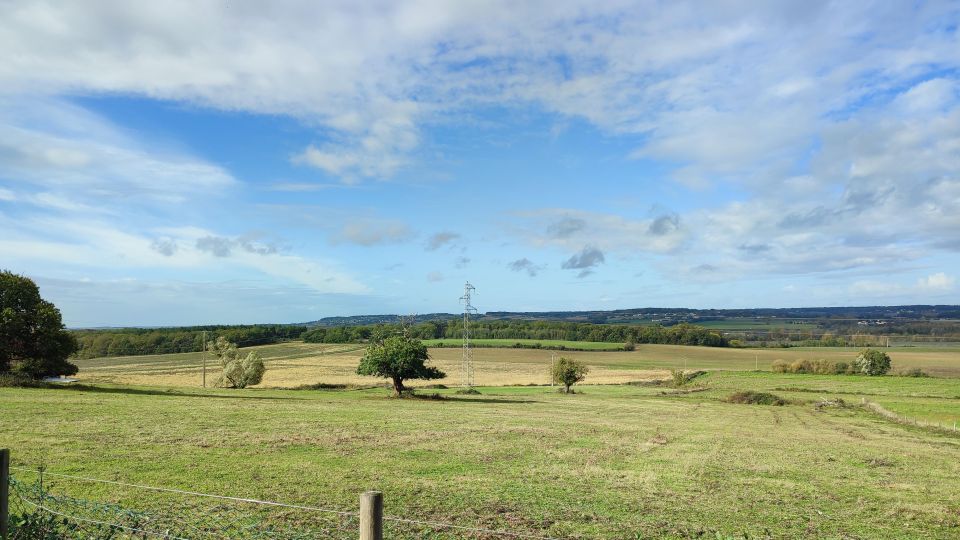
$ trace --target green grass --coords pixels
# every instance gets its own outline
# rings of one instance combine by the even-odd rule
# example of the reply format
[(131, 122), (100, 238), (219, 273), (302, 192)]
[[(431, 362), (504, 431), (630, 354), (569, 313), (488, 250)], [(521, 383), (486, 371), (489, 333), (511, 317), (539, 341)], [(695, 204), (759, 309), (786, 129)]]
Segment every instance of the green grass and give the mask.
[(696, 325), (713, 329), (737, 331), (744, 331), (757, 330), (762, 331), (781, 330), (785, 330), (789, 332), (799, 332), (817, 329), (817, 324), (808, 322), (792, 322), (788, 320), (748, 319), (736, 319), (726, 319), (703, 321), (695, 322)]
[[(526, 347), (530, 347), (539, 344), (540, 346), (554, 348), (564, 347), (568, 349), (597, 350), (623, 350), (624, 343), (557, 340), (513, 339), (472, 339), (471, 343), (478, 347), (494, 347), (509, 348), (519, 343)], [(434, 339), (423, 341), (429, 347), (462, 347), (462, 339)]]
[[(816, 409), (814, 402), (829, 396), (855, 404), (862, 395), (893, 409), (957, 411), (957, 380), (801, 375), (724, 371), (701, 376), (683, 390), (651, 386), (584, 386), (572, 397), (546, 387), (481, 388), (480, 396), (457, 396), (452, 389), (439, 391), (447, 400), (391, 399), (385, 390), (317, 391), (251, 390), (240, 391), (111, 386), (53, 389), (0, 389), (0, 441), (11, 448), (14, 466), (46, 464), (50, 471), (355, 511), (359, 493), (370, 488), (384, 490), (387, 515), (571, 538), (729, 537), (818, 538), (957, 538), (960, 533), (960, 436), (896, 423), (858, 406)], [(137, 507), (176, 507), (200, 503), (175, 496), (47, 478), (56, 490)], [(731, 393), (746, 390), (771, 392), (790, 401), (782, 407), (748, 406), (724, 402)], [(425, 530), (394, 524), (392, 538), (426, 538)], [(281, 517), (307, 523), (320, 517), (292, 511)], [(459, 538), (464, 536), (440, 530), (433, 538)]]

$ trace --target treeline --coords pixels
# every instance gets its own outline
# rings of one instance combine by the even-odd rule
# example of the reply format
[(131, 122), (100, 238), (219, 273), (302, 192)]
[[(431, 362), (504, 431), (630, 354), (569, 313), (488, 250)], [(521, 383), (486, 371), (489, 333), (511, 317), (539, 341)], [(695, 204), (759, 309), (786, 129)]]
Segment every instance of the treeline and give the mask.
[(171, 328), (146, 329), (77, 330), (72, 332), (81, 346), (76, 356), (80, 358), (92, 358), (104, 356), (119, 356), (164, 354), (201, 351), (203, 347), (203, 334), (207, 332), (207, 339), (211, 341), (220, 336), (241, 346), (265, 345), (292, 339), (298, 339), (304, 331), (305, 327), (300, 325), (245, 325), (241, 326), (206, 326)]
[[(502, 320), (498, 321), (472, 321), (469, 326), (471, 338), (480, 339), (519, 339), (585, 341), (620, 343), (637, 343), (691, 345), (722, 347), (729, 345), (728, 341), (718, 332), (702, 327), (683, 323), (669, 327), (657, 325), (600, 325), (596, 324), (548, 321), (537, 321)], [(367, 325), (361, 326), (310, 329), (301, 336), (304, 341), (318, 343), (351, 343), (367, 341), (378, 335), (388, 335), (402, 331), (401, 325)], [(461, 338), (462, 334), (462, 320), (432, 321), (414, 325), (406, 330), (411, 336), (421, 339)]]

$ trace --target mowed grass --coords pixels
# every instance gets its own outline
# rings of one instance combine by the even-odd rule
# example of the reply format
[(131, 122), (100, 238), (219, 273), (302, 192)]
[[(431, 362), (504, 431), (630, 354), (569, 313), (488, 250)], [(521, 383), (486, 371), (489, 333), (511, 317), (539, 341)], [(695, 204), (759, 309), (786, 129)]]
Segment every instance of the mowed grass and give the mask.
[[(47, 465), (48, 471), (353, 511), (360, 491), (384, 490), (387, 515), (567, 538), (767, 538), (957, 538), (960, 534), (960, 436), (894, 423), (858, 406), (816, 409), (813, 402), (832, 396), (855, 402), (859, 393), (906, 403), (956, 402), (956, 380), (715, 372), (694, 380), (695, 393), (650, 386), (586, 386), (570, 397), (544, 387), (481, 388), (480, 396), (458, 396), (441, 389), (444, 400), (392, 399), (385, 389), (330, 391), (172, 389), (102, 385), (90, 388), (0, 389), (0, 439), (13, 450), (14, 466)], [(129, 506), (203, 509), (192, 499), (107, 485), (95, 485), (48, 478), (55, 490)], [(792, 400), (784, 407), (730, 404), (723, 400), (734, 390), (768, 390)], [(463, 533), (392, 524), (391, 538), (487, 538)], [(324, 518), (308, 512), (285, 511), (279, 518), (311, 523)], [(355, 530), (329, 535), (352, 539)]]
[[(860, 351), (850, 348), (740, 349), (661, 345), (638, 345), (636, 351), (554, 351), (538, 349), (478, 348), (474, 350), (476, 380), (481, 386), (548, 384), (548, 369), (552, 358), (562, 356), (578, 359), (591, 367), (590, 380), (595, 383), (619, 383), (667, 377), (670, 369), (707, 370), (769, 370), (773, 360), (822, 359), (852, 362)], [(374, 385), (384, 383), (382, 379), (357, 376), (355, 370), (363, 353), (363, 346), (356, 344), (318, 344), (292, 342), (248, 348), (259, 352), (265, 359), (268, 370), (261, 388), (287, 388), (316, 384)], [(202, 386), (202, 356), (199, 352), (166, 355), (101, 358), (75, 361), (80, 368), (79, 378), (86, 382), (171, 386)], [(932, 375), (943, 377), (960, 377), (960, 348), (914, 348), (886, 348), (893, 360), (893, 372), (917, 367)], [(430, 349), (432, 361), (449, 375), (446, 379), (413, 384), (458, 384), (462, 350), (455, 347)], [(216, 363), (209, 359), (207, 381), (211, 386), (216, 376)]]
[[(512, 339), (472, 339), (471, 343), (477, 347), (492, 347), (509, 348), (517, 344), (529, 347), (539, 345), (543, 347), (575, 349), (597, 350), (610, 351), (623, 350), (624, 343), (580, 341), (558, 340)], [(462, 346), (462, 339), (435, 339), (423, 341), (429, 347), (452, 347), (457, 348)]]
[(788, 320), (748, 319), (726, 319), (703, 321), (699, 321), (694, 324), (712, 329), (738, 331), (760, 330), (764, 331), (777, 330), (785, 330), (791, 332), (798, 332), (816, 329), (818, 324), (807, 322), (792, 322)]

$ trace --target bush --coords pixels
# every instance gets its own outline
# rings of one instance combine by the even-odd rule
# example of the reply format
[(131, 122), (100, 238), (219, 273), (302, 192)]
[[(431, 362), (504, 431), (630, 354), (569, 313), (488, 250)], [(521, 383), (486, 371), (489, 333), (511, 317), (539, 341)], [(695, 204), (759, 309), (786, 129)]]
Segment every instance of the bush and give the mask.
[(930, 375), (926, 373), (919, 368), (909, 368), (911, 369), (902, 370), (899, 374), (899, 376), (906, 377), (915, 377), (919, 378), (930, 377)]
[(252, 351), (242, 358), (236, 344), (231, 343), (221, 335), (216, 341), (209, 344), (211, 349), (219, 359), (223, 371), (217, 382), (218, 386), (241, 389), (261, 383), (265, 370), (265, 365), (259, 353)]
[(631, 339), (626, 342), (623, 347), (624, 351), (635, 351), (636, 349), (636, 343)]
[(564, 385), (564, 393), (571, 393), (571, 386), (574, 384), (583, 380), (590, 369), (585, 364), (570, 358), (562, 357), (552, 366), (551, 375), (553, 382)]
[(5, 387), (23, 387), (40, 388), (47, 387), (48, 384), (36, 379), (31, 378), (27, 375), (20, 373), (0, 373), (0, 388)]
[(834, 374), (834, 363), (830, 361), (823, 359), (819, 359), (811, 362), (811, 372), (817, 374)]
[(805, 374), (813, 373), (813, 365), (809, 360), (801, 359), (800, 360), (796, 360), (790, 364), (790, 373)]
[(780, 373), (786, 373), (790, 372), (790, 364), (784, 360), (778, 359), (772, 363), (771, 368), (773, 372)]
[(872, 376), (877, 376), (886, 374), (891, 369), (891, 360), (888, 354), (881, 351), (873, 349), (865, 349), (860, 354), (855, 361), (856, 372)]
[(726, 400), (731, 403), (768, 405), (779, 406), (786, 404), (785, 400), (773, 394), (763, 392), (747, 391), (742, 391), (733, 394)]

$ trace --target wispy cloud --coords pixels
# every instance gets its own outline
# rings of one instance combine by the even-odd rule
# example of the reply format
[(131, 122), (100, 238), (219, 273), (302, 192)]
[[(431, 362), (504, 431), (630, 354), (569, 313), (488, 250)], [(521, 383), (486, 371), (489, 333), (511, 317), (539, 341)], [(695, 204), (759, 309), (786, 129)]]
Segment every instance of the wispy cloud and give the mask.
[(451, 245), (460, 238), (460, 234), (447, 231), (439, 232), (433, 235), (427, 240), (426, 247), (427, 251), (434, 251), (439, 249), (442, 247)]

